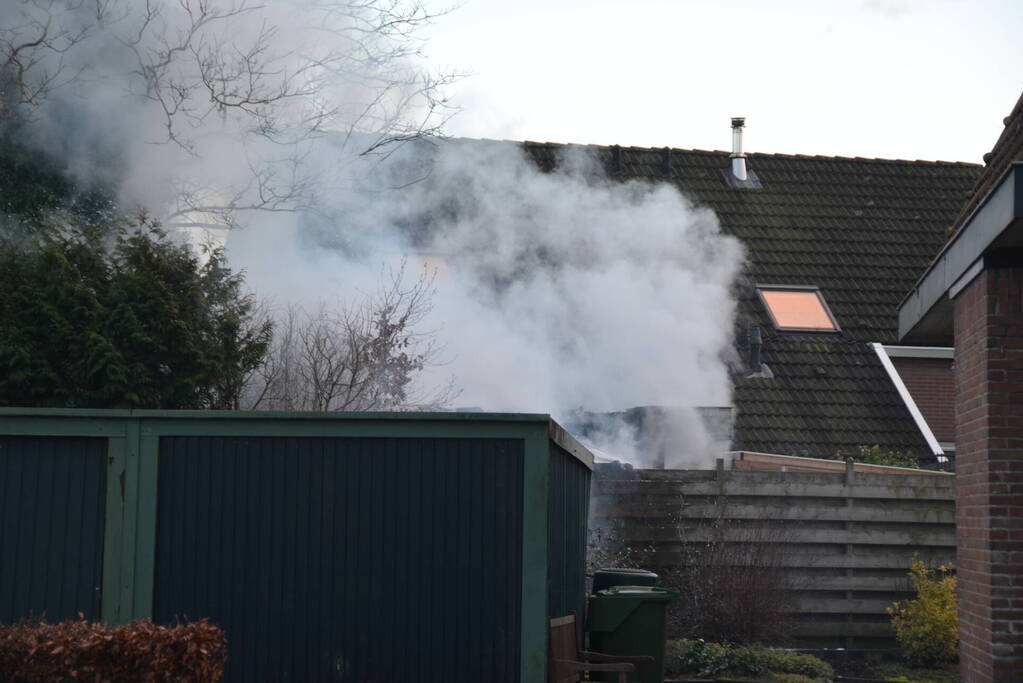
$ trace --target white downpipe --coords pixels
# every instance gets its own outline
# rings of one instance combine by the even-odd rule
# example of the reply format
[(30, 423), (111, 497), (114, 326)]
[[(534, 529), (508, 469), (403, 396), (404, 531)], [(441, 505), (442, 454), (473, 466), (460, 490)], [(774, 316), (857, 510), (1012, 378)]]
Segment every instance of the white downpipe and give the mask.
[(891, 361), (881, 343), (870, 343), (888, 375), (932, 451), (933, 455), (937, 456), (939, 462), (947, 462), (947, 457), (923, 416)]

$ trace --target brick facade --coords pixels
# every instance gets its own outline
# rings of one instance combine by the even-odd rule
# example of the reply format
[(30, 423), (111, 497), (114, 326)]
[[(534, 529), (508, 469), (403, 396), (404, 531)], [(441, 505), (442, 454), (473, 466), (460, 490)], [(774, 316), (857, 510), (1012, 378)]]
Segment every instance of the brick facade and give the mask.
[(957, 547), (960, 631), (960, 671), (964, 681), (1023, 681), (1023, 267), (988, 267), (955, 298), (956, 435), (957, 457)]
[(941, 442), (953, 442), (955, 438), (955, 384), (952, 359), (895, 357), (891, 359), (903, 382), (937, 440)]

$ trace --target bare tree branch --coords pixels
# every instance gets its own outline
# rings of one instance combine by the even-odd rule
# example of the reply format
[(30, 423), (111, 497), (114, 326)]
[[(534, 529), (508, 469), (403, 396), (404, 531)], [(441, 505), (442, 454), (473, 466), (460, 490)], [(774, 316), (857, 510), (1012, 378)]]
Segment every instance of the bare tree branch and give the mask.
[(433, 332), (420, 329), (432, 307), (433, 276), (424, 271), (412, 285), (404, 284), (405, 264), (399, 270), (382, 280), (378, 291), (355, 305), (338, 304), (334, 309), (323, 306), (311, 313), (291, 306), (278, 318), (273, 341), (262, 366), (249, 378), (242, 405), (249, 409), (335, 411), (408, 410), (443, 407), (457, 395), (452, 383), (434, 387), (421, 387), (418, 376), (426, 367), (436, 362), (439, 352)]
[(203, 224), (236, 227), (247, 212), (302, 210), (317, 206), (312, 182), (305, 169), (310, 140), (330, 133), (362, 155), (386, 156), (395, 145), (412, 139), (437, 135), (453, 112), (441, 92), (463, 74), (430, 74), (413, 66), (424, 48), (420, 30), (448, 10), (435, 13), (416, 0), (141, 0), (10, 0), (15, 8), (0, 12), (0, 18), (17, 17), (0, 24), (0, 118), (31, 114), (60, 91), (77, 88), (86, 96), (93, 76), (123, 86), (126, 101), (147, 108), (148, 120), (159, 120), (146, 142), (175, 146), (198, 160), (214, 152), (210, 141), (231, 137), (247, 158), (250, 179), (197, 188), (181, 177), (178, 201), (162, 216), (167, 227)]
[(65, 64), (65, 54), (90, 36), (90, 26), (76, 26), (70, 16), (82, 7), (84, 0), (62, 3), (52, 0), (22, 0), (17, 21), (0, 27), (0, 119), (13, 118), (21, 108), (38, 106), (50, 91), (75, 80), (84, 67), (68, 69)]

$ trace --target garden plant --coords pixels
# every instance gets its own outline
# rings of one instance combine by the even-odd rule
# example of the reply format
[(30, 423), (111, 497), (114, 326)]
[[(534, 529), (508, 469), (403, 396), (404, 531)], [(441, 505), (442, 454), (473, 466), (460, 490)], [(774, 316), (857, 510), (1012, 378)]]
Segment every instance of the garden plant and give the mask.
[(916, 593), (916, 599), (894, 603), (888, 610), (897, 639), (909, 662), (922, 665), (935, 665), (952, 661), (957, 655), (958, 637), (957, 607), (955, 590), (956, 580), (950, 568), (943, 566), (930, 570), (919, 558), (915, 558), (909, 573), (910, 580)]
[(15, 682), (46, 681), (52, 683), (79, 681), (101, 681), (110, 683), (191, 681), (195, 683), (212, 683), (222, 677), (227, 656), (226, 636), (223, 631), (206, 620), (170, 627), (158, 626), (147, 619), (116, 627), (87, 621), (80, 617), (76, 620), (68, 620), (57, 623), (27, 622), (12, 626), (0, 625), (0, 680)]

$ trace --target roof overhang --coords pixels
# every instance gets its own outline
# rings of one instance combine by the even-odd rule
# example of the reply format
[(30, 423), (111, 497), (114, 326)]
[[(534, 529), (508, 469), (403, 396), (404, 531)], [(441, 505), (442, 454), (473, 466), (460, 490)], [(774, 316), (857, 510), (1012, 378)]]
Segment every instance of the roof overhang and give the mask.
[(1014, 162), (991, 191), (968, 218), (955, 236), (942, 250), (902, 303), (899, 312), (899, 339), (905, 344), (952, 346), (954, 336), (952, 299), (989, 264), (1015, 261), (1023, 247), (1023, 162)]

